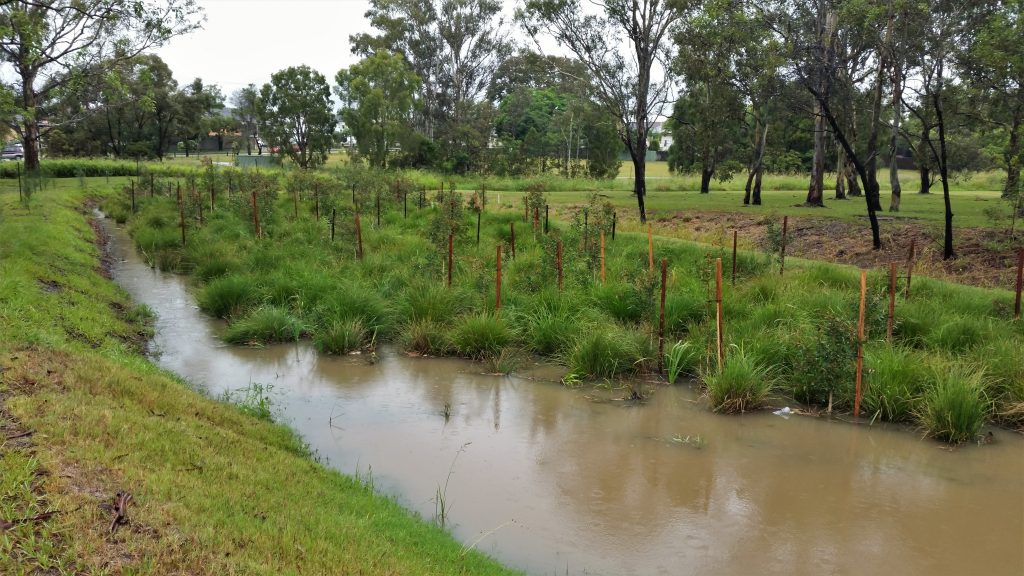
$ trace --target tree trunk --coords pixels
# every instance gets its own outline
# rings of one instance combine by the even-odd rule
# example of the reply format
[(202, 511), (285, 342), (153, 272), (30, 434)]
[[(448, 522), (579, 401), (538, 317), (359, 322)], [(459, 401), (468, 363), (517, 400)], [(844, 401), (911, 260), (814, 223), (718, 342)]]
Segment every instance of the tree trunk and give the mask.
[(893, 15), (890, 10), (889, 18), (882, 47), (878, 50), (879, 58), (878, 67), (874, 89), (870, 127), (867, 142), (865, 169), (868, 178), (865, 187), (865, 193), (874, 211), (882, 210), (879, 192), (880, 188), (877, 177), (878, 167), (878, 144), (881, 119), (882, 102), (884, 93), (884, 79), (888, 65), (887, 61), (893, 22)]
[(743, 205), (750, 205), (752, 192), (752, 186), (755, 173), (752, 167), (748, 174), (744, 189)]
[(848, 189), (848, 195), (851, 197), (859, 197), (863, 196), (860, 184), (857, 178), (858, 176), (854, 166), (848, 160), (846, 167), (845, 177), (847, 181)]
[(1024, 103), (1018, 103), (1013, 114), (1007, 149), (1004, 156), (1006, 164), (1007, 174), (1006, 182), (1002, 198), (1015, 198), (1020, 192), (1021, 156), (1020, 130), (1024, 113)]
[(635, 171), (634, 184), (634, 188), (637, 198), (640, 221), (643, 225), (646, 221), (645, 203), (646, 187), (645, 174), (646, 172), (644, 151), (641, 151), (639, 155), (634, 160)]
[(903, 86), (902, 73), (898, 64), (895, 64), (893, 72), (893, 121), (890, 131), (889, 154), (889, 178), (891, 189), (890, 213), (900, 211), (902, 189), (899, 179), (899, 169), (897, 159), (897, 153), (899, 134), (899, 129), (902, 112), (901, 103)]
[(709, 189), (710, 183), (714, 173), (714, 166), (710, 167), (706, 167), (702, 168), (701, 181), (701, 185), (700, 194), (709, 194)]
[(763, 164), (758, 167), (755, 178), (753, 193), (753, 204), (758, 206), (762, 204), (761, 194), (762, 186), (762, 180), (764, 169)]
[(953, 214), (951, 208), (948, 174), (947, 155), (944, 120), (941, 98), (943, 87), (942, 73), (944, 68), (941, 59), (937, 67), (937, 78), (938, 87), (932, 95), (936, 116), (940, 148), (939, 152), (938, 165), (943, 187), (943, 195), (945, 215), (943, 260), (948, 260), (955, 257), (953, 246)]
[(24, 166), (27, 173), (36, 173), (40, 167), (39, 135), (36, 115), (37, 111), (36, 96), (33, 86), (36, 75), (31, 71), (26, 69), (20, 69), (20, 75), (22, 82), (22, 104), (26, 113), (22, 121), (24, 154)]
[(845, 153), (841, 147), (837, 146), (838, 153), (837, 153), (836, 176), (835, 199), (839, 200), (846, 199), (846, 174), (847, 170), (846, 165)]
[(825, 164), (824, 152), (825, 134), (825, 121), (820, 103), (816, 103), (814, 108), (815, 116), (814, 124), (813, 153), (812, 168), (808, 191), (805, 203), (808, 206), (823, 207), (824, 174)]
[(922, 120), (922, 126), (921, 139), (918, 148), (918, 154), (915, 155), (915, 159), (918, 165), (920, 180), (919, 194), (930, 194), (931, 178), (930, 168), (925, 160), (925, 156), (929, 147), (930, 135), (930, 128)]

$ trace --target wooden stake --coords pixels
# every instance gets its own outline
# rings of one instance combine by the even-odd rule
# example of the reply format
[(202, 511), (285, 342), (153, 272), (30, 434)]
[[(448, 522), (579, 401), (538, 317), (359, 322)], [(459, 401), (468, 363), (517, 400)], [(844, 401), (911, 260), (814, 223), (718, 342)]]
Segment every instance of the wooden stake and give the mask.
[(780, 256), (780, 275), (784, 274), (785, 258), (786, 244), (788, 228), (788, 216), (784, 216), (783, 226), (781, 239)]
[(361, 221), (359, 212), (357, 211), (355, 214), (355, 224), (357, 239), (357, 258), (362, 261), (363, 255), (363, 248), (361, 230)]
[(181, 240), (183, 248), (186, 244), (186, 228), (184, 214), (184, 209), (183, 198), (182, 198), (180, 185), (179, 183), (177, 190), (177, 199), (179, 210), (179, 218), (181, 233)]
[(887, 340), (891, 342), (893, 337), (896, 290), (897, 270), (897, 266), (896, 262), (890, 262), (889, 279), (889, 307), (887, 329)]
[(211, 181), (210, 188), (210, 211), (211, 213), (215, 211), (215, 184)]
[(511, 256), (514, 260), (516, 256), (516, 240), (515, 233), (514, 222), (510, 222), (511, 248)]
[(1017, 267), (1016, 290), (1014, 318), (1018, 321), (1021, 317), (1022, 299), (1022, 288), (1024, 288), (1024, 248), (1021, 248), (1018, 252)]
[(724, 362), (724, 348), (722, 290), (722, 259), (717, 257), (716, 262), (716, 350), (719, 371), (722, 369)]
[(535, 207), (534, 214), (534, 220), (533, 227), (535, 232), (536, 232), (540, 230), (539, 218), (539, 207)]
[(203, 207), (204, 203), (200, 195), (193, 188), (193, 193), (191, 197), (195, 202), (197, 206), (198, 210), (199, 225), (202, 226), (204, 223)]
[(911, 292), (911, 283), (915, 254), (915, 246), (916, 238), (912, 238), (910, 247), (908, 252), (907, 263), (907, 283), (905, 289), (905, 300), (909, 299)]
[(496, 255), (496, 311), (500, 311), (501, 305), (501, 288), (502, 254), (502, 246), (499, 242), (497, 246)]
[(663, 258), (661, 261), (661, 285), (660, 304), (659, 327), (659, 349), (658, 353), (659, 363), (659, 369), (664, 372), (664, 345), (665, 341), (664, 334), (665, 319), (666, 299), (667, 275), (667, 259)]
[(403, 205), (403, 218), (407, 220), (407, 197), (408, 193), (407, 190), (402, 189)]
[(544, 233), (547, 234), (549, 230), (549, 206), (545, 204), (545, 210), (544, 229)]
[(612, 241), (616, 240), (615, 239), (616, 232), (617, 216), (617, 212), (613, 212), (612, 229)]
[(860, 280), (860, 300), (858, 324), (858, 345), (856, 365), (856, 378), (855, 391), (854, 414), (855, 418), (859, 417), (860, 407), (862, 396), (863, 347), (865, 338), (865, 316), (866, 294), (866, 284), (867, 272), (862, 269)]
[(558, 289), (561, 291), (563, 287), (563, 245), (561, 240), (557, 240), (557, 255), (556, 260)]
[(353, 207), (356, 207), (357, 202), (356, 197), (356, 185), (352, 183), (352, 203)]
[(299, 213), (299, 192), (296, 188), (293, 195), (293, 207), (294, 219), (297, 220)]
[(135, 185), (135, 181), (131, 179), (130, 183), (131, 189), (131, 209), (133, 214), (136, 213), (136, 204)]
[(649, 272), (653, 272), (654, 268), (653, 249), (653, 238), (652, 225), (648, 223), (649, 256)]
[(453, 234), (449, 234), (448, 242), (447, 283), (447, 287), (451, 289), (452, 279), (453, 253)]
[(735, 286), (736, 273), (737, 265), (737, 249), (738, 231), (734, 230), (733, 238), (732, 253), (732, 262), (731, 285)]
[(601, 283), (604, 284), (605, 282), (605, 243), (604, 232), (605, 231), (601, 230), (600, 235), (600, 262), (601, 266), (600, 273)]
[(254, 233), (257, 239), (261, 237), (261, 229), (258, 214), (258, 202), (256, 192), (254, 189), (251, 193), (252, 211), (254, 227)]
[(476, 229), (476, 245), (479, 246), (480, 240), (481, 221), (482, 213), (482, 208), (478, 212), (477, 224)]

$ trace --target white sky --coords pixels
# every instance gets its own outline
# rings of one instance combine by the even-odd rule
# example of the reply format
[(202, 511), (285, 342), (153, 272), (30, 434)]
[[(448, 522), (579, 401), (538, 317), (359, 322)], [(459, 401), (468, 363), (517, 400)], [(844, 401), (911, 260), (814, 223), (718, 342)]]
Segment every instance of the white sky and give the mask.
[(226, 96), (250, 83), (259, 86), (268, 81), (272, 73), (290, 66), (305, 64), (321, 72), (331, 84), (337, 71), (357, 61), (349, 51), (349, 35), (371, 30), (364, 16), (370, 2), (363, 0), (198, 0), (207, 15), (202, 30), (174, 39), (156, 52), (169, 66), (180, 85), (200, 76), (205, 82), (219, 85)]

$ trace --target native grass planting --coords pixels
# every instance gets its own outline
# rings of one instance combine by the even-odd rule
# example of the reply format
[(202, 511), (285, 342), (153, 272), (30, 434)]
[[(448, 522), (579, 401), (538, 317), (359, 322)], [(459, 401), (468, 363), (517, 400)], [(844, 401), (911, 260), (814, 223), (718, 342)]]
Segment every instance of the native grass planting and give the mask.
[(460, 356), (484, 362), (485, 370), (506, 373), (533, 357), (565, 365), (567, 383), (606, 382), (623, 388), (632, 399), (644, 397), (643, 380), (692, 376), (706, 391), (710, 410), (738, 413), (795, 400), (816, 413), (856, 413), (867, 420), (911, 423), (939, 440), (955, 443), (976, 440), (985, 424), (1024, 427), (1024, 323), (1014, 320), (1014, 293), (950, 284), (912, 274), (913, 258), (864, 274), (863, 288), (856, 268), (785, 258), (785, 234), (765, 250), (749, 251), (664, 239), (649, 228), (647, 234), (617, 232), (615, 208), (598, 194), (578, 205), (561, 208), (562, 220), (551, 220), (543, 192), (535, 191), (500, 204), (495, 193), (441, 185), (432, 189), (398, 175), (355, 169), (340, 174), (243, 171), (210, 167), (183, 180), (157, 176), (133, 180), (106, 200), (104, 208), (127, 227), (152, 267), (192, 275), (200, 308), (229, 322), (223, 338), (230, 343), (255, 345), (309, 338), (323, 354), (369, 351), (386, 341), (411, 354)]

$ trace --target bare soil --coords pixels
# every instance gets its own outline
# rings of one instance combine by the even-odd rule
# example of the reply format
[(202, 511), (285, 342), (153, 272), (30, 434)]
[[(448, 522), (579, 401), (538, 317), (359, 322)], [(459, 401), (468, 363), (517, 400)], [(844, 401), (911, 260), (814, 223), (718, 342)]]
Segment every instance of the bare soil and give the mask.
[[(954, 229), (955, 259), (943, 260), (942, 229), (937, 223), (896, 222), (880, 217), (882, 250), (872, 250), (869, 225), (865, 217), (863, 224), (822, 217), (789, 217), (786, 255), (871, 268), (887, 267), (891, 261), (900, 263), (901, 274), (905, 274), (911, 242), (915, 244), (914, 273), (964, 284), (994, 288), (1015, 289), (1017, 251), (1024, 247), (1024, 234), (1012, 239), (1002, 232), (989, 229)], [(671, 230), (667, 235), (731, 247), (733, 230), (738, 230), (740, 248), (763, 249), (767, 246), (768, 220), (762, 216), (716, 212), (679, 212), (670, 216), (660, 215), (658, 228)], [(781, 220), (775, 223), (781, 230)]]

